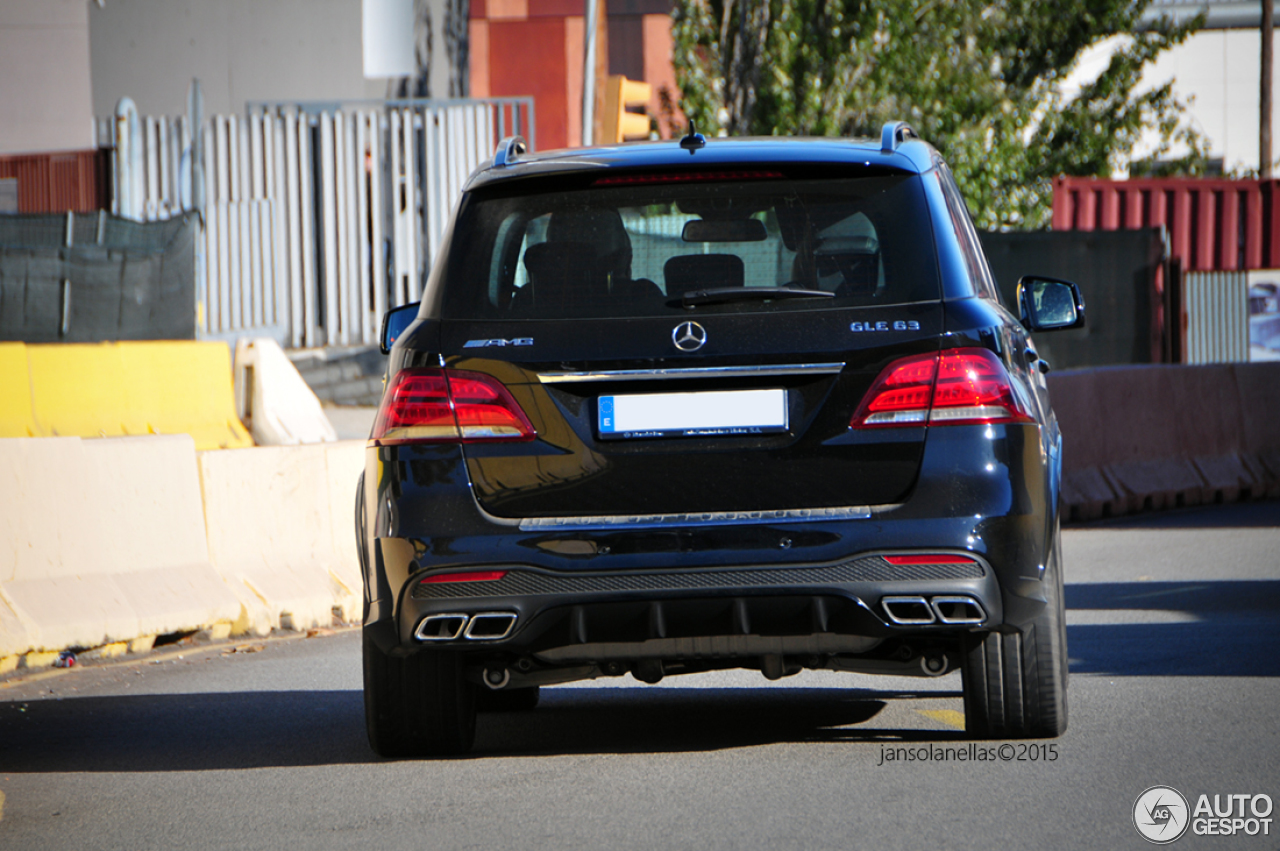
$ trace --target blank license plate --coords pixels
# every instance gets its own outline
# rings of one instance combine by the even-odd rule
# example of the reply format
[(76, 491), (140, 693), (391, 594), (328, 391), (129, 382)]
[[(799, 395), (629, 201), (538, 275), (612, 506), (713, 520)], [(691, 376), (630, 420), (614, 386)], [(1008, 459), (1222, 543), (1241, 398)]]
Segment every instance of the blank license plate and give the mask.
[(633, 395), (600, 396), (598, 407), (598, 427), (603, 439), (678, 436), (724, 436), (760, 434), (787, 431), (787, 407), (786, 390), (778, 389)]

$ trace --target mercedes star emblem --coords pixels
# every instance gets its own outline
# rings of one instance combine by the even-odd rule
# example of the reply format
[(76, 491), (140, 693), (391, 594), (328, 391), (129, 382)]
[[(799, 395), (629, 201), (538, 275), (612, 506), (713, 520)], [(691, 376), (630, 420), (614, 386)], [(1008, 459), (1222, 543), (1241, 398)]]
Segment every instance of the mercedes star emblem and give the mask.
[(698, 322), (688, 321), (676, 326), (672, 333), (672, 339), (675, 346), (682, 351), (691, 352), (700, 349), (707, 341), (707, 332)]

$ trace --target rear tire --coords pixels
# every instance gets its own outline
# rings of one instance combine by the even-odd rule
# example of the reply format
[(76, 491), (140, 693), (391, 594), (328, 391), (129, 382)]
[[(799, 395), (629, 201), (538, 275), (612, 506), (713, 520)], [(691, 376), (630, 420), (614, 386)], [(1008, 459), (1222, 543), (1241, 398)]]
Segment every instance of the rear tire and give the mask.
[(520, 688), (495, 691), (487, 688), (477, 689), (477, 708), (479, 712), (516, 712), (533, 710), (538, 704), (540, 697), (540, 686), (535, 686)]
[(460, 654), (426, 650), (404, 657), (391, 656), (381, 652), (366, 629), (363, 642), (365, 715), (369, 742), (374, 751), (383, 757), (398, 757), (459, 754), (467, 752), (474, 742), (476, 714), (475, 688), (464, 679)]
[(1024, 631), (971, 636), (965, 648), (962, 670), (966, 731), (975, 738), (1050, 738), (1060, 736), (1067, 728), (1067, 700), (1068, 662), (1065, 623), (1060, 534), (1056, 534), (1045, 578), (1046, 606)]

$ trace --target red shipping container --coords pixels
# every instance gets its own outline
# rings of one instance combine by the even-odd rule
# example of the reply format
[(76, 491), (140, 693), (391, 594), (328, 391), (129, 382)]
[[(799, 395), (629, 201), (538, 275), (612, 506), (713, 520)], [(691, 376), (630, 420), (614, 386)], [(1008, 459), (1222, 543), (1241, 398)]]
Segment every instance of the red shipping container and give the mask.
[(92, 212), (110, 207), (110, 151), (106, 149), (0, 156), (0, 178), (16, 178), (18, 182), (18, 213)]
[(1183, 271), (1223, 271), (1277, 267), (1280, 260), (1280, 180), (1233, 180), (1217, 178), (1147, 178), (1116, 180), (1081, 177), (1059, 177), (1055, 179), (1052, 226), (1054, 230), (1113, 230), (1165, 226), (1168, 234), (1170, 255), (1178, 261)]

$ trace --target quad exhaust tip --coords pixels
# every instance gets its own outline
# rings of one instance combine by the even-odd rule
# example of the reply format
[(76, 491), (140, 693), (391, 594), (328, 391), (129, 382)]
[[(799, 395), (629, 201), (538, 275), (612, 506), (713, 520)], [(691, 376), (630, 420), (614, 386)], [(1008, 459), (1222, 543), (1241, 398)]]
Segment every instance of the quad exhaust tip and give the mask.
[(923, 625), (935, 623), (938, 618), (926, 599), (921, 596), (892, 596), (883, 598), (881, 602), (882, 607), (891, 621), (899, 625)]
[(495, 640), (504, 638), (510, 634), (514, 628), (517, 620), (517, 614), (504, 612), (478, 613), (470, 618), (470, 622), (466, 627), (464, 635), (468, 640)]
[(889, 619), (897, 625), (912, 626), (940, 623), (948, 625), (973, 625), (985, 623), (987, 616), (981, 604), (973, 597), (962, 595), (945, 595), (926, 598), (922, 596), (892, 596), (882, 598), (881, 605)]
[(469, 615), (460, 613), (431, 614), (422, 620), (415, 631), (415, 637), (422, 641), (451, 641), (460, 638), (468, 624)]
[(464, 613), (445, 613), (429, 615), (422, 619), (414, 633), (415, 638), (423, 642), (454, 641), (461, 639), (484, 641), (504, 639), (514, 630), (519, 615), (509, 612), (485, 612), (472, 615)]
[(930, 606), (942, 624), (980, 624), (986, 620), (986, 613), (978, 602), (973, 598), (966, 596), (937, 596), (930, 599)]

